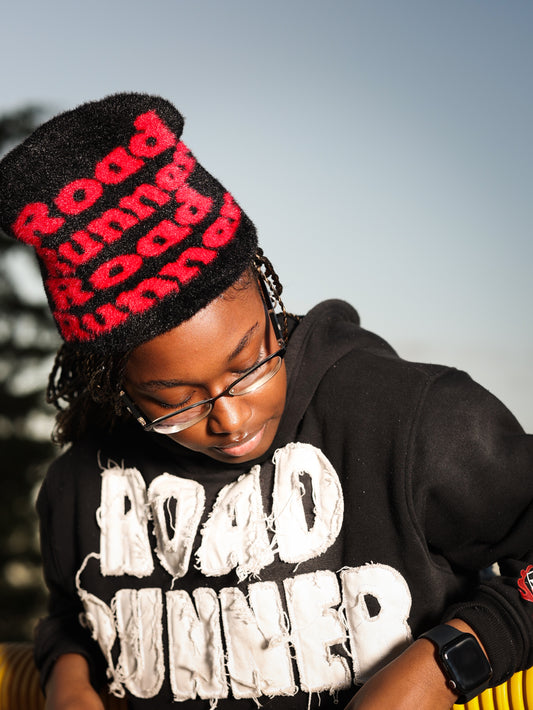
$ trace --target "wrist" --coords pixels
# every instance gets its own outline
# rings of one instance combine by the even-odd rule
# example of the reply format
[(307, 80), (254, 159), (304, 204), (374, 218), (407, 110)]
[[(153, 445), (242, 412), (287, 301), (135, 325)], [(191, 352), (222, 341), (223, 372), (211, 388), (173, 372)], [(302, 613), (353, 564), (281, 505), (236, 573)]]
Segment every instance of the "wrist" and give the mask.
[(430, 642), (433, 646), (434, 658), (444, 677), (447, 685), (456, 695), (456, 702), (464, 704), (483, 691), (488, 685), (492, 676), (492, 670), (484, 649), (477, 636), (468, 625), (460, 620), (454, 620), (450, 623), (439, 625), (422, 634), (419, 640)]
[(361, 708), (378, 708), (382, 710), (386, 708), (429, 710), (451, 710), (457, 696), (447, 685), (445, 677), (435, 659), (433, 645), (425, 639), (415, 641), (396, 658), (370, 678), (355, 695), (347, 710), (357, 710)]
[(102, 707), (100, 699), (90, 682), (90, 677), (88, 664), (85, 658), (78, 654), (70, 653), (59, 656), (53, 667), (46, 686), (46, 708), (57, 710), (67, 709), (73, 707), (100, 710)]
[(416, 667), (416, 681), (422, 688), (424, 697), (431, 698), (435, 707), (447, 707), (451, 708), (457, 700), (457, 693), (451, 688), (440, 664), (438, 663), (434, 646), (429, 640), (425, 639), (419, 638), (403, 653), (410, 656), (410, 664), (414, 671)]

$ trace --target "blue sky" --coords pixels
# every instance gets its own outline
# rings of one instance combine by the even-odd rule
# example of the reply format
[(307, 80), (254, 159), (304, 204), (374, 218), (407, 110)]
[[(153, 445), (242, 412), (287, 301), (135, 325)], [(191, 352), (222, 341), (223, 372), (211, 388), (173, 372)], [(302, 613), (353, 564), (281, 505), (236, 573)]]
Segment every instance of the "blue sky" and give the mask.
[(184, 139), (202, 163), (230, 189), (258, 227), (261, 243), (283, 279), (288, 307), (301, 313), (323, 298), (341, 297), (358, 307), (364, 326), (383, 335), (406, 358), (442, 362), (462, 367), (506, 402), (528, 429), (533, 431), (533, 278), (532, 199), (533, 177), (533, 4), (528, 0), (194, 0), (94, 0), (84, 4), (67, 0), (27, 1), (3, 8), (0, 32), (1, 113), (31, 103), (43, 103), (53, 112), (120, 90), (139, 90), (160, 94), (172, 100), (186, 117)]

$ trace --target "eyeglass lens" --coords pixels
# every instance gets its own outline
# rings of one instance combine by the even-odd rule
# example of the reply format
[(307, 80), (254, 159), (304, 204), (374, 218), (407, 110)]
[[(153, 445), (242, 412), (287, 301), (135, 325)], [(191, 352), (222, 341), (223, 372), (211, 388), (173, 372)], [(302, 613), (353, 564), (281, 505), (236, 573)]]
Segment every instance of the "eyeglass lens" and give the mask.
[[(268, 382), (279, 370), (282, 363), (282, 358), (279, 354), (262, 363), (234, 383), (216, 398), (226, 395), (233, 396), (240, 396), (252, 393)], [(151, 430), (161, 433), (175, 433), (196, 423), (208, 415), (213, 406), (213, 400), (191, 405), (191, 406), (168, 417), (159, 422), (152, 423)]]

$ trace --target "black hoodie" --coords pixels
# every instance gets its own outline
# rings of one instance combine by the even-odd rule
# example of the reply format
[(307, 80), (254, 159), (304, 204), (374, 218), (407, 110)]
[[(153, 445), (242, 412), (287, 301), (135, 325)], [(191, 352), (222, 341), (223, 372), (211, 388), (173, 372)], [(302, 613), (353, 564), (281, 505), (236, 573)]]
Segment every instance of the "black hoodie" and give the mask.
[[(162, 435), (145, 433), (130, 421), (108, 436), (88, 437), (71, 447), (51, 467), (38, 497), (45, 576), (51, 592), (49, 616), (38, 625), (35, 654), (44, 680), (59, 654), (78, 651), (89, 659), (95, 685), (102, 681), (104, 665), (113, 692), (128, 695), (131, 708), (208, 708), (216, 700), (219, 708), (256, 708), (255, 698), (265, 707), (292, 708), (322, 707), (346, 702), (358, 686), (422, 632), (444, 620), (461, 617), (478, 632), (494, 668), (493, 685), (533, 663), (533, 442), (503, 405), (464, 373), (446, 367), (405, 362), (380, 338), (360, 328), (357, 313), (345, 302), (329, 301), (318, 305), (293, 329), (287, 353), (288, 390), (286, 407), (271, 449), (260, 459), (240, 466), (221, 463), (185, 449)], [(498, 561), (501, 574), (481, 573)]]

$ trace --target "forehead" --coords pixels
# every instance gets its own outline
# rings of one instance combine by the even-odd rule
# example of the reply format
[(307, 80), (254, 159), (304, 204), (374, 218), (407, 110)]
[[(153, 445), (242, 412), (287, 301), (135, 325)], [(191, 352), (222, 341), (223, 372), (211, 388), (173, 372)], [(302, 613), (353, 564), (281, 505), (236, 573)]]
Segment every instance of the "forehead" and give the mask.
[(197, 313), (189, 320), (136, 348), (130, 356), (126, 369), (127, 379), (138, 380), (181, 376), (189, 377), (202, 370), (214, 369), (225, 363), (227, 367), (227, 359), (246, 333), (262, 337), (264, 332), (265, 311), (257, 283), (253, 278), (232, 287)]

